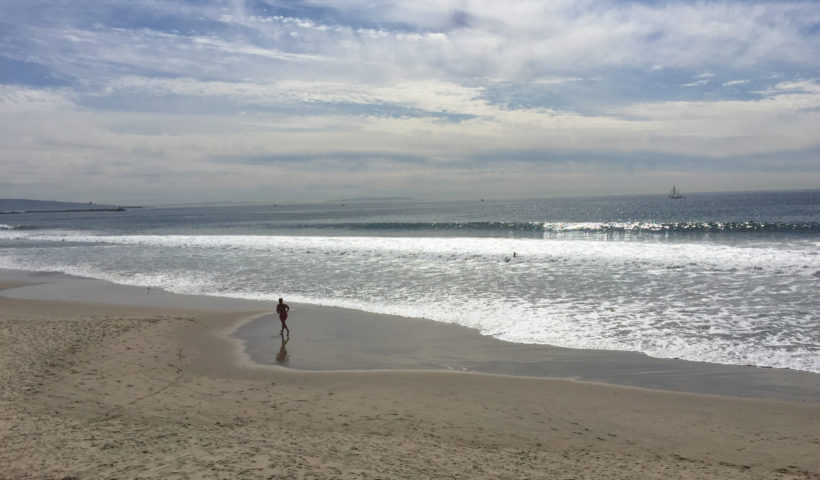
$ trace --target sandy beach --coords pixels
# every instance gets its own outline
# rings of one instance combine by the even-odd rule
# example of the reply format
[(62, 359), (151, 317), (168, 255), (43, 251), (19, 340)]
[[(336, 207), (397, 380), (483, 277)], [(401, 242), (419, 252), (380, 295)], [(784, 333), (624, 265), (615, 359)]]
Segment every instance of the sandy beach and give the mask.
[[(172, 478), (539, 478), (562, 479), (611, 478), (820, 479), (820, 402), (811, 396), (819, 377), (772, 371), (771, 382), (804, 385), (806, 394), (793, 400), (696, 394), (570, 380), (499, 375), (453, 370), (305, 371), (250, 363), (233, 331), (245, 321), (270, 311), (262, 303), (222, 300), (188, 302), (161, 292), (116, 295), (97, 284), (78, 281), (60, 289), (74, 300), (49, 298), (30, 289), (32, 298), (0, 297), (0, 479)], [(1, 278), (0, 290), (33, 283), (30, 278)], [(292, 319), (293, 345), (300, 334), (297, 308)], [(269, 339), (277, 354), (282, 346), (279, 337)]]

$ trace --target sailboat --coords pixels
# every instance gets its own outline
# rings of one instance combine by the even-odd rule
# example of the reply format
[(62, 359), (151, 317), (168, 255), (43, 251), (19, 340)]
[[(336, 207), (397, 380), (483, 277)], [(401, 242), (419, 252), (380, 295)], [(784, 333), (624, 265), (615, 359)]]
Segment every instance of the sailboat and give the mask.
[(676, 188), (677, 187), (673, 185), (673, 187), (670, 193), (669, 194), (669, 198), (674, 199), (679, 199), (684, 198)]

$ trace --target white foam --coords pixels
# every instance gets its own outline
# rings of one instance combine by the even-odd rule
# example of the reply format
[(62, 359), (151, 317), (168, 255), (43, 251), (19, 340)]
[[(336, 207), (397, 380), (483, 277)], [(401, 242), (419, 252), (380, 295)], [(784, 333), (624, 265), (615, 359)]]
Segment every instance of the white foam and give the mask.
[(13, 231), (3, 233), (0, 238), (58, 242), (66, 241), (95, 244), (151, 246), (173, 248), (266, 251), (373, 256), (402, 254), (413, 257), (426, 257), (432, 260), (457, 259), (475, 260), (488, 257), (505, 259), (516, 252), (518, 261), (561, 259), (580, 262), (598, 261), (605, 262), (641, 262), (660, 267), (684, 267), (688, 265), (698, 265), (716, 269), (751, 268), (768, 270), (785, 269), (820, 269), (820, 256), (807, 255), (807, 244), (800, 244), (792, 248), (774, 245), (750, 246), (738, 246), (717, 244), (588, 240), (468, 238), (339, 237), (224, 235), (126, 235), (122, 236), (92, 235), (71, 232), (57, 233), (30, 233)]

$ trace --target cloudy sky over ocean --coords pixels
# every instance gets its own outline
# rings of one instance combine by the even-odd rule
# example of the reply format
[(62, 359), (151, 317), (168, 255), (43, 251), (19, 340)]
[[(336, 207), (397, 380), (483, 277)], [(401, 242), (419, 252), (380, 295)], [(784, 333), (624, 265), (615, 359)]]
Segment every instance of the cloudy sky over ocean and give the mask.
[(666, 192), (674, 182), (684, 191), (818, 188), (820, 177), (820, 5), (818, 1), (504, 1), (276, 0), (218, 1), (150, 0), (0, 0), (0, 196), (122, 203), (161, 203), (207, 201), (305, 201), (370, 196), (408, 196), (431, 199), (532, 197)]

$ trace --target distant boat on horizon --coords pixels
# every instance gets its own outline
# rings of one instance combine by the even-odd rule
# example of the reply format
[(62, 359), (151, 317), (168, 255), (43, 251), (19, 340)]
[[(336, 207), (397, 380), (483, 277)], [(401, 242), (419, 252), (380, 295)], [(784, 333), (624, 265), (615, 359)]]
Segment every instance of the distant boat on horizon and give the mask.
[(679, 199), (683, 198), (683, 197), (678, 190), (677, 190), (675, 185), (673, 185), (673, 187), (669, 194), (669, 198), (674, 199)]

